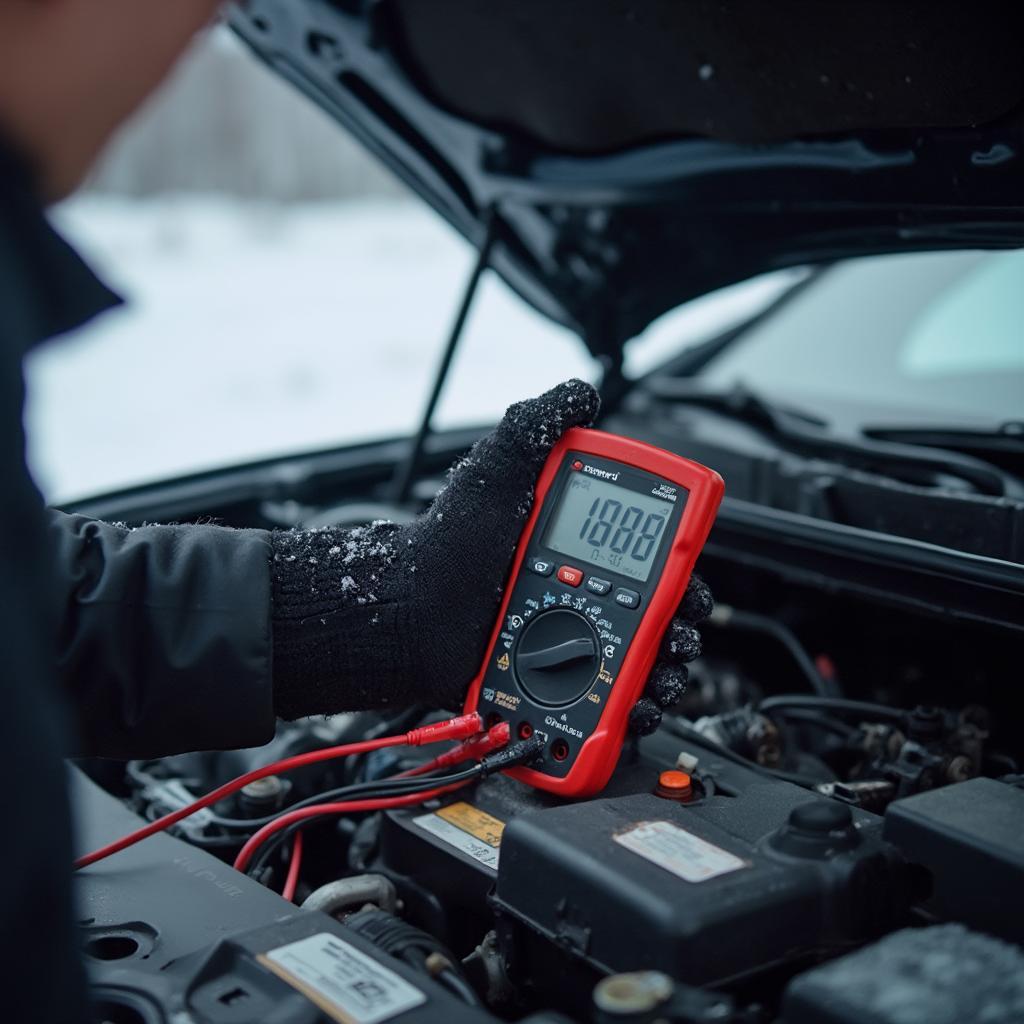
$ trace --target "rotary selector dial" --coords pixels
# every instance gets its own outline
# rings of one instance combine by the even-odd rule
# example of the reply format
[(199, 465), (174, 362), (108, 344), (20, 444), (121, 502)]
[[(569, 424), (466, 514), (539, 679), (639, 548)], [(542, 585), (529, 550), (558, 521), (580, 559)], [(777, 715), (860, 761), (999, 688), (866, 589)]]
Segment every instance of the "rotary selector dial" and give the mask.
[(574, 703), (586, 694), (593, 684), (600, 667), (600, 649), (597, 636), (590, 622), (583, 616), (569, 609), (556, 609), (543, 613), (529, 621), (519, 639), (514, 655), (515, 671), (523, 691), (535, 702), (550, 707), (561, 707)]

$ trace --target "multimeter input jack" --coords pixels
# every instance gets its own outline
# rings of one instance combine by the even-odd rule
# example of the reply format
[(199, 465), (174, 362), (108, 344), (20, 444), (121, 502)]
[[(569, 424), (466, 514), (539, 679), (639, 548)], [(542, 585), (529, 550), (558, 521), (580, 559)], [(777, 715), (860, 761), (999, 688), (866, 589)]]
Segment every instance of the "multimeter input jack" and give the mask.
[(550, 749), (551, 755), (555, 761), (561, 762), (567, 758), (570, 752), (568, 744), (564, 739), (557, 739), (552, 742)]

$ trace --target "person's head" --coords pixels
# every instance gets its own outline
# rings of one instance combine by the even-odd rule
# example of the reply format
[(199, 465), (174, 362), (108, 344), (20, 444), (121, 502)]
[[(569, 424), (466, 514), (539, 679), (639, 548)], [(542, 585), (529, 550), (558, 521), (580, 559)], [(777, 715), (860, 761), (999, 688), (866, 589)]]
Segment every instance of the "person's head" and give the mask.
[(80, 182), (110, 135), (162, 79), (193, 36), (215, 13), (222, 0), (0, 0), (0, 131), (33, 162), (44, 197), (53, 200), (71, 191)]

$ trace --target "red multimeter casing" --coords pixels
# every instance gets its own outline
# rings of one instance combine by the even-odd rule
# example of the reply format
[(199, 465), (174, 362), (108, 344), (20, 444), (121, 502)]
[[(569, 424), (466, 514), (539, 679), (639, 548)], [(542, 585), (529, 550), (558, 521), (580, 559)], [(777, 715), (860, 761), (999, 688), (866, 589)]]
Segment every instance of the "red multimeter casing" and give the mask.
[(573, 428), (564, 435), (548, 457), (538, 482), (533, 510), (520, 538), (505, 595), (481, 670), (469, 688), (465, 710), (479, 712), (489, 726), (502, 719), (509, 722), (515, 739), (539, 733), (545, 741), (544, 752), (534, 766), (513, 768), (508, 774), (535, 787), (570, 797), (588, 796), (604, 788), (617, 763), (632, 707), (642, 694), (664, 633), (683, 598), (693, 566), (714, 521), (725, 487), (722, 478), (712, 470), (651, 445), (591, 429)]

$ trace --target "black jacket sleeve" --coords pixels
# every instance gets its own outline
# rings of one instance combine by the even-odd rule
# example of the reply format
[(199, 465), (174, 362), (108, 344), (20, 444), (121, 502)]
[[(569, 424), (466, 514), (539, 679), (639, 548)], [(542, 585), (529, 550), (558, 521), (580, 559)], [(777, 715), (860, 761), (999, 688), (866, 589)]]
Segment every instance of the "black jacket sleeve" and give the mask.
[(274, 731), (271, 673), (270, 543), (266, 532), (205, 525), (126, 527), (53, 511), (49, 513), (57, 561), (59, 610), (58, 669), (77, 728), (76, 755), (127, 758), (152, 757), (190, 750), (254, 746), (269, 741)]

